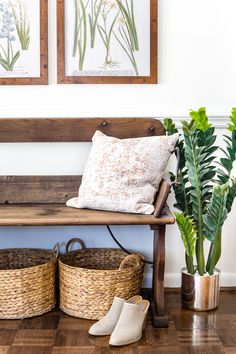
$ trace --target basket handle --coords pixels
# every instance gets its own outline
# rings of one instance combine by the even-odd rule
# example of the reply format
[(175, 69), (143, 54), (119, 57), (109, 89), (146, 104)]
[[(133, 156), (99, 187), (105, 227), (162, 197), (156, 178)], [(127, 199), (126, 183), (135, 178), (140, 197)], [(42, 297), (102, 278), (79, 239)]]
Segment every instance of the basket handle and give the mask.
[(86, 246), (83, 240), (79, 238), (73, 238), (69, 240), (66, 245), (66, 252), (69, 252), (69, 247), (76, 242), (80, 244), (81, 248), (84, 249), (86, 248)]
[(55, 254), (56, 258), (58, 258), (60, 247), (60, 245), (58, 241), (54, 246), (52, 250)]
[(131, 254), (127, 256), (122, 260), (121, 264), (120, 262), (119, 270), (123, 270), (127, 261), (131, 260), (135, 260), (136, 262), (136, 267), (140, 266), (141, 264), (141, 262), (142, 258), (137, 254)]

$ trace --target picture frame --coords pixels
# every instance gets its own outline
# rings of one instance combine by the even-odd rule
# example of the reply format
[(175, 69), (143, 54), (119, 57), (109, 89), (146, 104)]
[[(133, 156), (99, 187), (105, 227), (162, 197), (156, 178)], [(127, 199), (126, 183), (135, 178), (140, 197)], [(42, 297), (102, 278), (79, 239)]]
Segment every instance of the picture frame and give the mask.
[(158, 30), (157, 17), (158, 0), (73, 0), (57, 0), (57, 46), (58, 50), (57, 55), (57, 82), (60, 84), (155, 84), (158, 82), (157, 41), (157, 34)]
[(0, 0), (0, 85), (44, 85), (48, 84), (48, 0)]

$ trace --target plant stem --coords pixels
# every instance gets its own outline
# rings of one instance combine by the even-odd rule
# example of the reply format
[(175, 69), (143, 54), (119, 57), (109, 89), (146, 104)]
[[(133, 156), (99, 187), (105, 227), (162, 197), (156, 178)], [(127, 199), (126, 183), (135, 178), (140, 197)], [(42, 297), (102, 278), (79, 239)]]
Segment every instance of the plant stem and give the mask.
[(221, 253), (221, 231), (215, 242), (212, 242), (211, 245), (208, 256), (207, 264), (206, 269), (209, 274), (212, 275), (214, 271), (216, 265), (220, 257)]
[[(196, 255), (198, 271), (200, 275), (204, 275), (205, 268), (204, 251), (203, 244), (204, 240), (203, 227), (202, 208), (201, 191), (201, 182), (199, 174), (199, 164), (197, 158), (197, 151), (195, 142), (194, 137), (195, 132), (190, 132), (187, 137), (189, 145), (189, 149), (187, 149), (187, 145), (185, 151), (188, 170), (192, 168), (194, 170), (188, 173), (193, 173), (194, 177), (191, 182), (195, 190), (195, 195), (192, 202), (196, 204), (193, 208), (193, 214), (196, 221), (197, 227)], [(191, 167), (188, 165), (191, 158)], [(196, 197), (196, 203), (194, 202)]]
[(139, 45), (137, 32), (136, 27), (134, 12), (133, 0), (131, 0), (131, 4), (129, 7), (129, 4), (127, 0), (126, 0), (125, 5), (123, 4), (121, 0), (117, 0), (117, 3), (119, 7), (123, 17), (125, 18), (126, 22), (127, 31), (128, 31), (130, 39), (131, 47), (133, 51), (138, 51), (139, 49)]
[(198, 235), (198, 238), (196, 242), (196, 254), (198, 269), (198, 271), (200, 275), (204, 275), (205, 265), (204, 255), (203, 240), (203, 236), (201, 232), (198, 232), (197, 237)]
[(27, 22), (27, 14), (25, 10), (24, 11), (23, 6), (21, 2), (19, 2), (18, 13), (17, 12), (13, 5), (12, 7), (12, 11), (14, 18), (16, 22), (16, 28), (19, 40), (20, 40), (22, 50), (28, 50), (30, 41), (30, 24), (27, 25), (29, 26), (26, 26)]
[(10, 72), (10, 41), (8, 36), (7, 50), (7, 59), (9, 70)]
[(84, 63), (87, 44), (87, 27), (86, 12), (86, 8), (88, 4), (88, 1), (86, 5), (85, 6), (82, 0), (74, 0), (75, 10), (75, 19), (74, 34), (73, 55), (75, 57), (77, 53), (77, 49), (78, 50), (79, 56), (79, 70), (82, 71)]
[[(84, 5), (82, 1), (83, 0), (80, 0), (81, 8), (82, 8), (82, 12), (83, 30), (83, 39), (81, 41), (83, 42), (82, 53), (80, 60), (80, 69), (82, 72), (83, 68), (83, 67), (85, 55), (87, 43), (87, 25), (85, 9)], [(81, 32), (81, 37), (82, 35), (82, 30)]]
[(185, 255), (186, 264), (188, 272), (188, 273), (192, 274), (193, 276), (195, 272), (193, 262), (193, 258), (192, 256), (188, 256), (186, 252)]
[(102, 0), (100, 0), (98, 7), (96, 12), (96, 0), (94, 4), (93, 1), (94, 0), (91, 0), (91, 16), (89, 16), (90, 24), (90, 28), (91, 42), (90, 44), (91, 48), (94, 48), (95, 42), (96, 31), (98, 18), (101, 8), (102, 4)]
[(104, 7), (102, 11), (103, 24), (103, 28), (100, 24), (97, 25), (99, 33), (104, 44), (106, 50), (105, 65), (110, 65), (112, 61), (111, 59), (110, 52), (110, 46), (111, 42), (112, 34), (114, 34), (113, 29), (117, 18), (119, 13), (117, 13), (109, 27), (108, 29), (107, 24), (107, 17), (111, 9), (110, 9), (106, 12)]
[(127, 55), (135, 71), (135, 73), (138, 77), (139, 73), (138, 68), (135, 57), (133, 52), (132, 47), (130, 40), (130, 38), (125, 31), (126, 30), (122, 27), (120, 27), (119, 30), (120, 36), (121, 36), (123, 40), (123, 44), (121, 41), (114, 32), (114, 35), (115, 37)]
[(78, 7), (77, 0), (74, 0), (75, 10), (75, 19), (74, 34), (74, 38), (73, 53), (73, 57), (77, 56), (76, 55), (77, 49), (78, 33)]

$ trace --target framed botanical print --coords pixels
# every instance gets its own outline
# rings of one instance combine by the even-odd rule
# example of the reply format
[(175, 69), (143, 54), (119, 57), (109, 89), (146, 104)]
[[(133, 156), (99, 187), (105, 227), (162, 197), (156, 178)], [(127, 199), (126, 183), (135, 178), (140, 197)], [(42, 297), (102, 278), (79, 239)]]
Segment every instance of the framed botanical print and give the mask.
[(47, 0), (0, 0), (0, 85), (48, 84), (48, 57), (47, 53), (48, 49), (47, 6)]
[(57, 0), (58, 68), (58, 83), (82, 83), (93, 84), (114, 83), (147, 84), (157, 83), (157, 0)]

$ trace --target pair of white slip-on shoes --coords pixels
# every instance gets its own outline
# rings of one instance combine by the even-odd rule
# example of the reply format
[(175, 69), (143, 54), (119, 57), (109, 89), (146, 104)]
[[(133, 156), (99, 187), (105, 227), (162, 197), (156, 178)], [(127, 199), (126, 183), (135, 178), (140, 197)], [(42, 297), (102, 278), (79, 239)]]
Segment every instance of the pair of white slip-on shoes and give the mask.
[(115, 346), (120, 346), (130, 344), (135, 342), (141, 339), (142, 335), (142, 331), (145, 325), (145, 322), (148, 310), (150, 304), (147, 300), (143, 300), (141, 296), (137, 295), (127, 300), (122, 299), (118, 297), (114, 298), (112, 305), (107, 314), (92, 326), (89, 330), (89, 334), (96, 336), (102, 336), (111, 335), (110, 338), (109, 344)]

